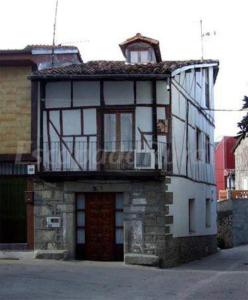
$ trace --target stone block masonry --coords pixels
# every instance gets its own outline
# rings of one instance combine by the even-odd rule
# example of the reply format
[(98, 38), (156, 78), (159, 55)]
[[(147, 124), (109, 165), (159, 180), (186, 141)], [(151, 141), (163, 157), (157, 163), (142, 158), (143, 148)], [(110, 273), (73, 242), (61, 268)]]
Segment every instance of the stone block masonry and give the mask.
[[(172, 232), (174, 217), (170, 213), (170, 207), (173, 203), (173, 193), (167, 191), (167, 184), (163, 181), (147, 181), (143, 182), (138, 180), (108, 180), (103, 181), (99, 180), (81, 181), (54, 183), (50, 183), (40, 180), (35, 183), (34, 189), (35, 223), (35, 250), (66, 251), (69, 258), (75, 258), (75, 203), (76, 193), (88, 193), (92, 192), (105, 193), (103, 192), (123, 193), (124, 197), (124, 261), (127, 263), (159, 266), (164, 267), (171, 267), (190, 260), (216, 252), (216, 236), (196, 237), (174, 238)], [(54, 217), (60, 217), (61, 221), (61, 227), (57, 228), (48, 228), (46, 223), (47, 217)]]
[(226, 199), (228, 200), (218, 202), (217, 211), (218, 209), (218, 236), (219, 240), (224, 248), (228, 248), (239, 245), (248, 244), (248, 199), (244, 198), (245, 199)]
[(0, 69), (0, 138), (1, 142), (0, 147), (0, 154), (15, 154), (30, 153), (31, 149), (30, 147), (31, 135), (31, 82), (26, 77), (32, 72), (31, 67), (5, 67), (1, 66)]

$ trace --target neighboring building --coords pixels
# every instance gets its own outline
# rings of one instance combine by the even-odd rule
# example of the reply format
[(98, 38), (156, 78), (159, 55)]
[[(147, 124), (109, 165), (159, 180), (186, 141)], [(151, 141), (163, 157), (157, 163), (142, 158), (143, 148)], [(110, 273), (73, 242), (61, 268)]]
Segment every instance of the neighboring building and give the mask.
[(238, 190), (248, 190), (248, 139), (247, 137), (243, 138), (242, 137), (238, 139), (234, 149), (235, 161), (235, 172), (236, 176), (235, 187)]
[(0, 141), (1, 139), (0, 148), (0, 249), (18, 249), (33, 248), (33, 217), (32, 194), (32, 178), (28, 174), (28, 168), (32, 169), (32, 165), (36, 163), (36, 157), (32, 151), (36, 151), (31, 143), (32, 137), (36, 136), (38, 130), (31, 123), (31, 115), (34, 108), (31, 102), (31, 96), (34, 91), (31, 87), (31, 83), (27, 78), (33, 71), (51, 65), (53, 55), (54, 64), (59, 65), (67, 65), (70, 63), (80, 63), (82, 62), (78, 49), (74, 47), (65, 47), (59, 46), (55, 47), (53, 52), (51, 46), (28, 46), (21, 50), (0, 50)]
[(224, 247), (229, 247), (236, 246), (248, 243), (248, 221), (247, 223), (248, 215), (248, 155), (247, 157), (248, 149), (248, 138), (239, 137), (241, 138), (235, 140), (235, 144), (232, 148), (232, 152), (235, 156), (235, 190), (227, 189), (220, 200), (219, 199), (217, 209), (218, 211), (218, 237)]
[(36, 135), (32, 135), (32, 145), (38, 150), (36, 174), (34, 188), (35, 230), (35, 250), (43, 250), (48, 255), (51, 250), (66, 251), (68, 257), (83, 259), (106, 260), (119, 260), (124, 258), (126, 263), (147, 264), (155, 264), (159, 262), (161, 266), (170, 266), (216, 252), (216, 194), (214, 170), (214, 112), (202, 109), (214, 107), (213, 87), (218, 71), (218, 62), (210, 60), (170, 61), (162, 61), (158, 41), (138, 34), (120, 45), (126, 61), (96, 61), (38, 71), (31, 76), (32, 84), (32, 103), (35, 108), (32, 113), (32, 124), (37, 130)]
[(219, 195), (219, 191), (229, 189), (234, 189), (235, 187), (235, 163), (234, 152), (233, 152), (236, 141), (235, 137), (229, 136), (224, 136), (220, 142), (217, 145), (215, 149), (215, 165), (216, 179), (217, 195)]

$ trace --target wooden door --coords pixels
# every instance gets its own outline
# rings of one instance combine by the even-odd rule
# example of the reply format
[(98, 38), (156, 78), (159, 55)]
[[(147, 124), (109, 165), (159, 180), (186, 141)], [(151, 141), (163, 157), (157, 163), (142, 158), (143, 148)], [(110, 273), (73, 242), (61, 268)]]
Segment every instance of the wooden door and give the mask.
[(27, 243), (27, 231), (26, 208), (25, 197), (26, 183), (25, 179), (17, 178), (13, 178), (11, 179), (1, 179), (0, 182), (0, 243), (8, 243), (6, 244), (15, 243)]
[(85, 249), (86, 259), (95, 260), (113, 260), (114, 256), (115, 227), (115, 193), (92, 193), (86, 195), (86, 242)]

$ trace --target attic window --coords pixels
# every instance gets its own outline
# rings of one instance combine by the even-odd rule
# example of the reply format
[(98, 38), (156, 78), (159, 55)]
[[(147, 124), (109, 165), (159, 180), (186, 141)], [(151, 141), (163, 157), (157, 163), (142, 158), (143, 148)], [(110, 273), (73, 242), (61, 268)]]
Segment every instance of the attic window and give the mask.
[(134, 64), (139, 63), (148, 63), (152, 61), (151, 52), (149, 50), (143, 49), (145, 50), (130, 50), (129, 53), (129, 62)]

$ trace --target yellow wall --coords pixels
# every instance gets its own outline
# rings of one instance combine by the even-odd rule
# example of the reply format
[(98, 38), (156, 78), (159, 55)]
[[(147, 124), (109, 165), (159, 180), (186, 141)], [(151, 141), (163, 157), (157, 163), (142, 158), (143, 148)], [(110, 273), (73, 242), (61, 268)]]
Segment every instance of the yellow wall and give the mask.
[(4, 67), (0, 67), (0, 154), (31, 153), (31, 82), (26, 78), (31, 72), (31, 67), (24, 67), (20, 66), (16, 67)]

